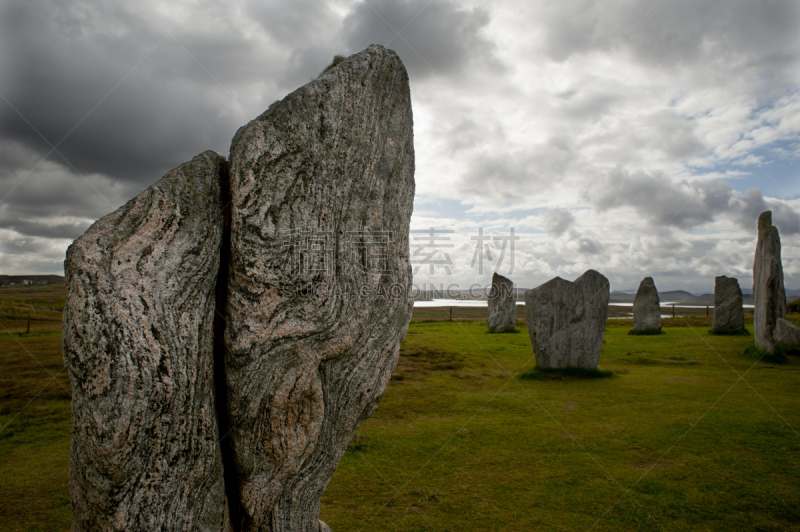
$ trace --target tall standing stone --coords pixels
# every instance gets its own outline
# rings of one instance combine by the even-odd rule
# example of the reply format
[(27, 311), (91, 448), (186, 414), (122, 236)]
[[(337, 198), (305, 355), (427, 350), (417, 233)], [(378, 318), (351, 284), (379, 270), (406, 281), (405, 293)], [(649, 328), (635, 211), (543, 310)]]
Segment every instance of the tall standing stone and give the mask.
[(724, 276), (717, 276), (715, 280), (714, 305), (714, 311), (712, 325), (713, 332), (721, 334), (728, 334), (737, 333), (743, 331), (745, 327), (745, 323), (743, 305), (743, 296), (737, 279)]
[(501, 332), (513, 330), (516, 324), (516, 301), (513, 290), (513, 282), (509, 279), (494, 272), (492, 279), (492, 285), (488, 299), (487, 327), (493, 332)]
[(634, 327), (632, 331), (645, 333), (650, 332), (658, 332), (661, 328), (661, 319), (660, 302), (658, 293), (652, 277), (646, 277), (641, 282), (634, 300), (633, 308), (634, 320)]
[(778, 229), (772, 225), (772, 211), (765, 211), (758, 217), (758, 238), (753, 269), (754, 323), (754, 337), (756, 348), (773, 354), (775, 349), (774, 338), (777, 319), (786, 317), (786, 301), (781, 256), (781, 245)]
[(557, 277), (527, 292), (525, 298), (526, 321), (538, 367), (545, 369), (557, 369), (570, 367), (597, 368), (601, 352), (607, 316), (610, 284), (605, 276), (593, 270), (589, 270), (572, 283)]
[(275, 532), (328, 530), (318, 519), (320, 498), (357, 427), (375, 410), (393, 372), (412, 309), (408, 232), (414, 197), (414, 158), (412, 112), (407, 72), (397, 54), (382, 47), (374, 45), (331, 68), (278, 103), (238, 131), (231, 145), (231, 249), (225, 355), (232, 442), (241, 504), (236, 519), (243, 530), (268, 530)]
[(72, 441), (70, 467), (70, 489), (73, 506), (73, 531), (120, 530), (228, 530), (229, 521), (215, 409), (213, 336), (216, 286), (223, 230), (219, 177), (227, 171), (225, 159), (209, 150), (175, 169), (117, 211), (101, 219), (69, 247), (65, 263), (67, 295), (63, 318), (63, 351), (72, 386)]

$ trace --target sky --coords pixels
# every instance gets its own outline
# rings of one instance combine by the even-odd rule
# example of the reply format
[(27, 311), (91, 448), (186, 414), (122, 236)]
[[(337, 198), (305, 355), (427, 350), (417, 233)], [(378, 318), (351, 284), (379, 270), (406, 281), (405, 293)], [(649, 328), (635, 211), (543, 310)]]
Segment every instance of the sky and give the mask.
[(523, 287), (532, 288), (556, 276), (572, 280), (591, 268), (609, 277), (613, 290), (635, 289), (643, 277), (652, 275), (659, 290), (684, 289), (696, 293), (712, 293), (715, 275), (736, 276), (745, 290), (751, 288), (757, 214), (770, 208), (781, 235), (786, 287), (800, 289), (800, 4), (794, 0), (613, 0), (460, 2), (453, 0), (321, 0), (216, 2), (0, 0), (0, 274), (62, 273), (66, 247), (100, 217), (117, 209), (173, 168), (210, 148), (227, 157), (234, 132), (282, 97), (317, 76), (335, 54), (350, 55), (376, 43), (397, 51), (409, 72), (414, 117), (416, 190), (410, 253), (418, 288), (487, 285), (494, 270)]

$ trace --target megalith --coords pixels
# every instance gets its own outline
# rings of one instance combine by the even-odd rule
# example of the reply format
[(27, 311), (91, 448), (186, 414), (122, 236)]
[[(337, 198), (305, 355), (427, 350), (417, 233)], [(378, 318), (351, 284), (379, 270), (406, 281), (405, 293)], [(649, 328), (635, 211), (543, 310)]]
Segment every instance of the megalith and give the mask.
[(227, 164), (223, 157), (209, 150), (173, 170), (121, 208), (97, 221), (68, 248), (65, 264), (67, 295), (63, 318), (63, 354), (72, 385), (72, 440), (69, 478), (73, 512), (73, 531), (119, 530), (184, 530), (225, 531), (229, 522), (215, 406), (213, 336), (217, 278), (223, 232), (220, 181)]
[(70, 471), (74, 531), (115, 530), (161, 530), (326, 532), (330, 529), (318, 519), (320, 498), (356, 429), (376, 409), (395, 368), (412, 309), (409, 227), (414, 195), (413, 123), (408, 75), (397, 54), (382, 47), (373, 46), (334, 65), (239, 130), (233, 140), (229, 161), (209, 150), (172, 171), (120, 209), (98, 221), (68, 249), (65, 265), (67, 289), (63, 326), (63, 350), (73, 389), (73, 434)]
[(513, 290), (513, 282), (509, 279), (495, 272), (492, 277), (492, 284), (488, 299), (487, 327), (493, 332), (502, 332), (514, 330), (516, 323), (516, 301)]
[(375, 410), (393, 372), (412, 309), (408, 235), (414, 195), (413, 123), (408, 76), (397, 54), (380, 46), (372, 46), (336, 65), (281, 100), (236, 133), (230, 153), (231, 249), (225, 335), (225, 363), (231, 436), (240, 506), (235, 512), (241, 529), (277, 532), (327, 530), (317, 520), (320, 498), (357, 427)]
[(593, 270), (589, 270), (572, 282), (557, 277), (527, 292), (525, 298), (525, 311), (527, 325), (538, 367), (544, 369), (558, 369), (571, 367), (584, 368), (597, 368), (601, 352), (607, 316), (610, 284), (606, 277)]
[(652, 277), (646, 277), (641, 282), (634, 300), (633, 308), (634, 320), (633, 333), (656, 333), (661, 331), (661, 316), (659, 296)]
[(733, 334), (741, 332), (745, 329), (745, 323), (743, 305), (743, 296), (737, 279), (724, 276), (717, 276), (715, 280), (714, 303), (714, 309), (712, 325), (712, 331), (719, 334)]
[(786, 300), (781, 255), (781, 246), (778, 228), (772, 225), (772, 211), (765, 211), (758, 217), (758, 238), (753, 269), (754, 323), (754, 337), (756, 348), (773, 354), (775, 349), (774, 339), (776, 325), (778, 318), (784, 318), (786, 314)]
[(800, 351), (800, 328), (784, 318), (777, 318), (774, 340), (776, 344), (787, 350), (795, 352)]

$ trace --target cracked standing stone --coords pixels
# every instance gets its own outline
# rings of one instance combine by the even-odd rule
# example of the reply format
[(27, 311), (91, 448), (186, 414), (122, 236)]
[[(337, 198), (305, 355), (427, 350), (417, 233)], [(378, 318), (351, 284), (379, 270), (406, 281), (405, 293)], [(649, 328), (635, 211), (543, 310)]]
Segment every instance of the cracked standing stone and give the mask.
[(397, 54), (382, 47), (374, 46), (349, 57), (285, 98), (238, 131), (231, 145), (232, 226), (225, 357), (229, 398), (228, 405), (240, 503), (238, 519), (243, 530), (310, 531), (327, 528), (317, 521), (320, 499), (356, 428), (375, 410), (393, 372), (412, 309), (408, 235), (414, 195), (414, 157), (412, 111), (407, 73)]

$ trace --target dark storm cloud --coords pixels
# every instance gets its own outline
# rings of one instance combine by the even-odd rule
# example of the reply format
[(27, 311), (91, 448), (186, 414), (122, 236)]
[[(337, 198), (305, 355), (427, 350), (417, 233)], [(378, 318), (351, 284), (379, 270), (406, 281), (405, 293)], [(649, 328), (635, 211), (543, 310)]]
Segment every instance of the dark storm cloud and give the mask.
[(85, 232), (92, 223), (89, 222), (55, 223), (44, 223), (40, 221), (28, 220), (21, 219), (12, 215), (9, 220), (0, 214), (0, 228), (6, 229), (10, 229), (21, 235), (73, 240), (77, 238)]
[(553, 236), (561, 236), (574, 226), (575, 222), (575, 217), (571, 212), (558, 208), (556, 208), (549, 211), (544, 217), (546, 231)]
[(452, 156), (466, 150), (471, 150), (481, 145), (487, 137), (494, 139), (503, 135), (502, 129), (488, 127), (484, 124), (480, 124), (471, 118), (466, 118), (461, 120), (454, 126), (440, 132), (441, 137), (446, 144), (446, 151)]
[(459, 73), (471, 67), (499, 73), (504, 68), (494, 54), (495, 45), (483, 35), (482, 30), (489, 24), (490, 18), (488, 12), (481, 8), (463, 8), (448, 0), (371, 0), (367, 2), (358, 2), (344, 20), (344, 33), (351, 52), (362, 49), (371, 44), (382, 44), (398, 52), (412, 77), (417, 79), (434, 76), (446, 76)]
[(256, 1), (247, 2), (245, 10), (248, 18), (257, 22), (261, 30), (270, 37), (276, 45), (285, 49), (289, 55), (287, 64), (276, 79), (279, 85), (279, 98), (314, 78), (331, 62), (334, 55), (343, 55), (356, 52), (362, 49), (348, 51), (339, 34), (341, 23), (341, 17), (331, 9), (330, 4), (322, 0), (300, 0), (289, 2), (282, 0)]
[(257, 0), (247, 2), (245, 9), (249, 18), (256, 21), (264, 32), (272, 36), (276, 43), (280, 43), (290, 49), (302, 48), (317, 38), (339, 24), (339, 17), (331, 8), (329, 3), (318, 0), (293, 0), (289, 2), (282, 0)]
[[(200, 66), (175, 43), (166, 34), (152, 18), (135, 4), (82, 3), (68, 4), (57, 2), (27, 3), (6, 3), (2, 9), (0, 39), (4, 75), (0, 81), (0, 91), (11, 105), (0, 101), (0, 137), (22, 142), (43, 154), (66, 137), (58, 149), (80, 173), (97, 173), (147, 184), (152, 183), (169, 169), (210, 147), (226, 155), (230, 139), (238, 126), (261, 110), (257, 107), (246, 113), (204, 70), (228, 84), (228, 92), (235, 89), (230, 82), (257, 72), (240, 72), (222, 65), (235, 65), (240, 52), (247, 49), (238, 34), (227, 32), (227, 40), (209, 35), (205, 27), (199, 24), (192, 34), (176, 29), (173, 36), (204, 66)], [(197, 9), (214, 9), (213, 3)], [(167, 30), (175, 25), (164, 21)]]
[(0, 194), (7, 197), (0, 204), (0, 229), (11, 229), (23, 235), (50, 238), (77, 238), (88, 226), (90, 222), (112, 211), (129, 198), (141, 191), (143, 185), (128, 181), (116, 182), (104, 177), (92, 174), (83, 177), (75, 174), (56, 157), (51, 156), (39, 163), (40, 154), (21, 144), (8, 141), (0, 141), (0, 159), (4, 164), (0, 165)]
[(48, 249), (48, 245), (42, 240), (26, 237), (18, 238), (8, 241), (2, 243), (3, 254), (10, 255), (24, 255), (38, 253), (45, 253)]
[[(714, 213), (705, 201), (702, 191), (685, 183), (673, 184), (666, 174), (659, 172), (649, 174), (642, 172), (631, 174), (622, 169), (616, 169), (609, 174), (603, 184), (603, 189), (594, 199), (595, 207), (601, 211), (624, 206), (631, 207), (641, 216), (652, 224), (660, 226), (670, 226), (688, 229), (700, 224), (712, 221)], [(713, 197), (714, 204), (721, 203), (718, 190)]]
[(604, 246), (600, 242), (595, 239), (588, 237), (580, 237), (577, 239), (578, 243), (578, 250), (580, 253), (593, 255), (601, 253), (604, 251)]
[(767, 210), (771, 210), (773, 214), (773, 224), (779, 228), (780, 233), (788, 235), (800, 233), (800, 215), (796, 212), (784, 204), (768, 201), (763, 198), (762, 192), (758, 189), (748, 189), (739, 200), (740, 210), (737, 214), (737, 221), (744, 228), (753, 229), (757, 228), (757, 219), (759, 214)]
[[(545, 2), (542, 24), (545, 29), (544, 51), (552, 60), (563, 61), (573, 55), (596, 50), (605, 52), (615, 44), (628, 50), (641, 61), (652, 65), (653, 60), (662, 65), (707, 63), (712, 70), (716, 64), (733, 61), (744, 67), (775, 67), (797, 60), (796, 51), (789, 52), (798, 39), (797, 22), (800, 18), (800, 4), (793, 0), (770, 0), (755, 2), (744, 0), (678, 0), (667, 2), (644, 0), (632, 2), (598, 2), (586, 0), (578, 2)], [(624, 35), (629, 32), (632, 40)]]
[(471, 197), (493, 198), (503, 201), (517, 201), (534, 198), (552, 187), (565, 173), (574, 159), (571, 142), (564, 137), (556, 136), (543, 143), (524, 149), (517, 145), (510, 145), (495, 153), (482, 153), (473, 157), (471, 166), (462, 179), (460, 190), (464, 196)]
[(599, 212), (621, 207), (630, 207), (653, 226), (678, 228), (686, 230), (720, 219), (728, 219), (747, 231), (753, 229), (759, 214), (766, 210), (773, 210), (773, 221), (784, 235), (800, 233), (800, 215), (785, 204), (766, 200), (759, 189), (751, 189), (739, 195), (727, 181), (715, 180), (691, 184), (686, 182), (673, 182), (666, 174), (659, 172), (648, 173), (640, 172), (632, 174), (620, 168), (609, 174), (601, 183), (591, 199)]

